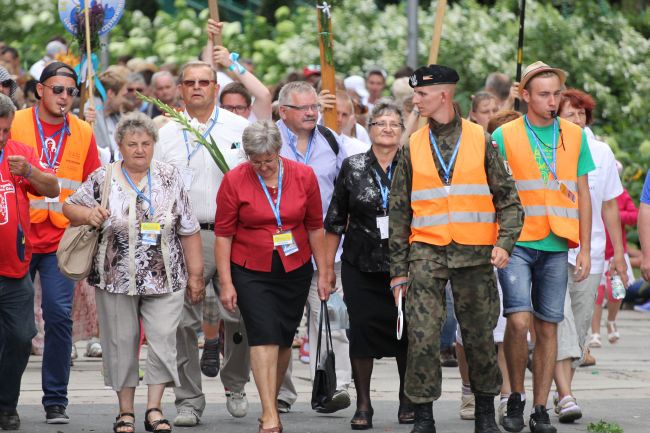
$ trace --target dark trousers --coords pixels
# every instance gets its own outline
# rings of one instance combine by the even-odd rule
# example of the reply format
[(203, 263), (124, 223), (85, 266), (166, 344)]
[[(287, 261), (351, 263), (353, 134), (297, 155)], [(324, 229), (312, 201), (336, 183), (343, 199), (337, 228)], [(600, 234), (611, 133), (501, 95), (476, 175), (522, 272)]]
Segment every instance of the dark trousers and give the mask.
[(417, 260), (409, 263), (409, 274), (410, 282), (405, 305), (405, 316), (408, 326), (408, 353), (405, 380), (405, 393), (413, 403), (427, 403), (438, 399), (441, 394), (441, 370), (439, 353), (440, 349), (441, 328), (446, 316), (446, 303), (445, 288), (447, 281), (451, 281), (455, 311), (462, 333), (467, 360), (472, 391), (479, 394), (494, 395), (499, 393), (502, 379), (497, 363), (496, 351), (492, 332), (497, 322), (500, 310), (500, 301), (496, 284), (496, 279), (492, 265), (484, 265), (452, 269), (441, 269), (435, 263), (425, 260)]
[(17, 406), (20, 390), (21, 379), (28, 362), (31, 351), (31, 340), (36, 334), (34, 315), (34, 288), (30, 278), (27, 273), (23, 278), (11, 278), (0, 276), (0, 411), (13, 411)]
[(55, 253), (33, 254), (30, 265), (30, 272), (33, 280), (37, 272), (39, 272), (42, 291), (42, 307), (45, 331), (42, 370), (42, 388), (44, 393), (42, 403), (44, 407), (55, 405), (68, 406), (67, 389), (69, 380), (72, 343), (72, 321), (71, 314), (75, 282), (60, 274)]

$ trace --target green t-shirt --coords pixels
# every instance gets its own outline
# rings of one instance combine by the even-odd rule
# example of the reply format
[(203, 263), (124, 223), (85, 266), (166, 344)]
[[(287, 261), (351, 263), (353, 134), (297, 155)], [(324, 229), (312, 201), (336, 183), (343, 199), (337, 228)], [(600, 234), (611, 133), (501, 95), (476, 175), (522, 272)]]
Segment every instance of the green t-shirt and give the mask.
[[(556, 141), (555, 146), (551, 145), (553, 141), (554, 129), (554, 125), (539, 127), (532, 125), (531, 126), (541, 143), (539, 147), (536, 144), (534, 136), (527, 127), (526, 130), (528, 136), (528, 140), (541, 173), (543, 179), (546, 183), (551, 175), (550, 170), (540, 152), (539, 148), (542, 148), (549, 163), (552, 163), (553, 157), (553, 147), (562, 145), (560, 136), (556, 128)], [(516, 244), (525, 247), (542, 251), (559, 252), (568, 251), (568, 243), (567, 239), (559, 237), (552, 232), (545, 238), (540, 240), (534, 241), (517, 242)], [(595, 165), (592, 159), (585, 133), (583, 130), (578, 162), (577, 173), (578, 177), (586, 174), (595, 169)], [(502, 129), (499, 128), (493, 132), (492, 137), (498, 144), (499, 150), (505, 159), (506, 155)], [(549, 146), (544, 146), (541, 142), (547, 144)]]

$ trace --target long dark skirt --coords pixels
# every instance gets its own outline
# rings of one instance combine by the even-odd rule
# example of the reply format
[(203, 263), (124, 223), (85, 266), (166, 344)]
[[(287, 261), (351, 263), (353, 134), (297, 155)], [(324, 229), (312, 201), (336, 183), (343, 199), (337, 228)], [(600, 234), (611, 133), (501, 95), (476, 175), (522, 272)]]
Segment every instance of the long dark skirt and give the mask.
[(394, 357), (402, 353), (406, 353), (407, 347), (407, 334), (405, 329), (401, 340), (396, 340), (397, 310), (393, 297), (389, 290), (390, 284), (390, 273), (376, 272), (362, 272), (355, 266), (343, 260), (341, 274), (345, 302), (347, 306), (350, 320), (350, 345), (349, 352), (351, 358), (370, 358)]

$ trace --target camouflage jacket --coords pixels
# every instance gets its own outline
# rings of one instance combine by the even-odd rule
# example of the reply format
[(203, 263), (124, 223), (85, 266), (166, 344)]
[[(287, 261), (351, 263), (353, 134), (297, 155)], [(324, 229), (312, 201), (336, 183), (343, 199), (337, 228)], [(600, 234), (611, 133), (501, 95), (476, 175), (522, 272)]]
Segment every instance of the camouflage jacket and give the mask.
[[(444, 247), (418, 242), (409, 245), (409, 236), (411, 232), (412, 211), (411, 207), (412, 169), (409, 144), (403, 148), (403, 154), (397, 165), (392, 182), (390, 206), (390, 234), (389, 241), (390, 263), (390, 273), (392, 277), (408, 276), (408, 262), (416, 260), (430, 260), (437, 269), (456, 268), (489, 264), (493, 246), (471, 245), (463, 245), (452, 242)], [(524, 212), (513, 180), (506, 170), (503, 159), (493, 144), (490, 135), (485, 133), (486, 148), (485, 163), (488, 184), (491, 191), (499, 225), (498, 239), (496, 244), (510, 254), (523, 226)], [(461, 132), (461, 118), (457, 112), (453, 121), (447, 124), (439, 124), (429, 118), (429, 127), (435, 138), (445, 161), (449, 161)], [(441, 179), (444, 179), (444, 172), (432, 148), (433, 158)]]

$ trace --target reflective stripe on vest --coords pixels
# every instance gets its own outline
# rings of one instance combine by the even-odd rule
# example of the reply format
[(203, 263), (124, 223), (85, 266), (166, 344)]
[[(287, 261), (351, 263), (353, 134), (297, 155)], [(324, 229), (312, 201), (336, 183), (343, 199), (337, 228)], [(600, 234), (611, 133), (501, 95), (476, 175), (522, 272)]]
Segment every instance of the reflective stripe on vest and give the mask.
[[(59, 159), (60, 163), (56, 173), (61, 189), (58, 202), (46, 203), (43, 197), (29, 194), (30, 202), (30, 219), (32, 223), (40, 223), (49, 218), (53, 225), (59, 228), (66, 228), (69, 222), (62, 213), (62, 204), (81, 184), (83, 180), (83, 170), (92, 139), (92, 127), (72, 114), (68, 114), (69, 127), (71, 135), (66, 139), (62, 154)], [(41, 145), (35, 125), (33, 108), (16, 111), (10, 134), (13, 140), (19, 141), (33, 148), (37, 156), (41, 153)]]
[(429, 136), (429, 127), (425, 126), (412, 135), (410, 141), (411, 164), (413, 169), (411, 203), (413, 213), (409, 243), (422, 242), (437, 245), (446, 245), (453, 241), (464, 245), (493, 245), (496, 241), (497, 228), (495, 211), (485, 172), (485, 136), (482, 128), (478, 125), (462, 120), (462, 132), (459, 150), (450, 185), (445, 187), (440, 178), (435, 164)]
[(577, 170), (582, 136), (581, 128), (563, 119), (559, 119), (561, 131), (560, 142), (564, 145), (558, 147), (556, 165), (558, 179), (576, 196), (576, 203), (572, 202), (560, 189), (560, 183), (549, 174), (549, 183), (544, 182), (528, 138), (523, 117), (502, 125), (503, 138), (508, 162), (525, 212), (524, 226), (518, 241), (534, 241), (546, 238), (552, 230), (557, 236), (567, 239), (571, 247), (576, 246), (579, 241)]

